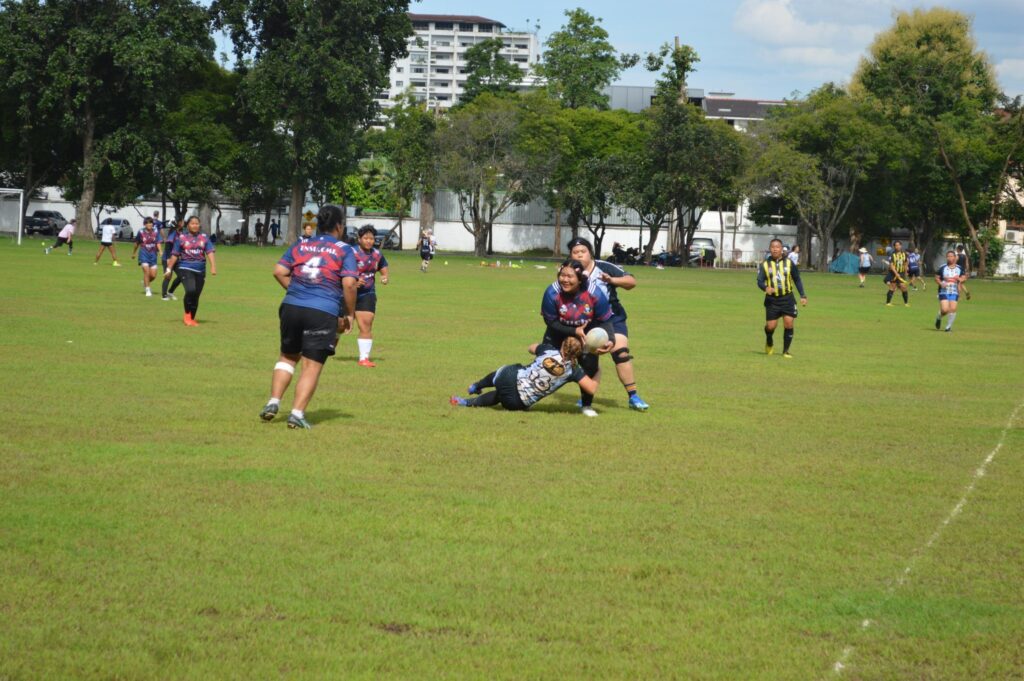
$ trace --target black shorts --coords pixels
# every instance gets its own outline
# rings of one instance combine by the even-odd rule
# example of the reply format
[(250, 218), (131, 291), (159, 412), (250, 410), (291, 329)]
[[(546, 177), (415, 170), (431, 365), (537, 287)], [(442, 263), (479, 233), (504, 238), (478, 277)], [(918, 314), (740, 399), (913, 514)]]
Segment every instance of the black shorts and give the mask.
[(869, 267), (859, 267), (859, 273), (863, 275), (863, 274), (867, 274), (869, 273), (871, 268)]
[(420, 253), (421, 259), (429, 261), (434, 257), (434, 254), (428, 251), (421, 251)]
[(764, 304), (766, 315), (766, 321), (776, 320), (781, 317), (786, 316), (794, 318), (798, 316), (796, 300), (792, 293), (781, 296), (765, 296)]
[[(884, 281), (887, 284), (892, 283), (896, 283), (898, 286), (901, 282), (897, 280), (896, 275), (892, 271), (888, 271), (886, 275)], [(901, 275), (905, 283), (907, 275)]]
[(911, 268), (908, 273), (909, 277), (920, 277), (920, 269), (916, 268)]
[(497, 370), (494, 380), (494, 385), (499, 397), (499, 401), (505, 409), (514, 411), (528, 409), (522, 401), (519, 395), (517, 385), (517, 372), (523, 368), (522, 364), (505, 365)]
[(287, 355), (301, 354), (309, 359), (323, 364), (329, 356), (334, 356), (338, 325), (338, 316), (311, 308), (282, 303), (279, 310), (281, 344), (280, 349), (281, 353)]
[(374, 292), (362, 296), (358, 296), (355, 308), (355, 312), (366, 312), (375, 313), (377, 300), (376, 293)]
[(615, 334), (628, 337), (628, 333), (627, 318), (625, 314), (621, 315), (614, 315), (610, 321), (611, 321)]

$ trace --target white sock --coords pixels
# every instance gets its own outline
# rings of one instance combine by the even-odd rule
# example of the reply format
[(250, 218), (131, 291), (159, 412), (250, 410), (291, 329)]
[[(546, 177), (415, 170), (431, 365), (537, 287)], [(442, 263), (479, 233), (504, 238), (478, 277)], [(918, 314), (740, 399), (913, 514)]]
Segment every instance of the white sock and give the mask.
[(951, 311), (948, 315), (948, 320), (947, 324), (946, 329), (950, 329), (951, 328), (956, 317), (956, 313)]
[(278, 398), (271, 397), (268, 401), (267, 405), (272, 405), (276, 406), (280, 404), (280, 399)]
[(301, 419), (304, 418), (304, 411), (295, 409), (292, 409), (290, 413), (297, 418)]
[(373, 342), (373, 339), (367, 339), (358, 338), (359, 357), (360, 360), (367, 359), (369, 358)]

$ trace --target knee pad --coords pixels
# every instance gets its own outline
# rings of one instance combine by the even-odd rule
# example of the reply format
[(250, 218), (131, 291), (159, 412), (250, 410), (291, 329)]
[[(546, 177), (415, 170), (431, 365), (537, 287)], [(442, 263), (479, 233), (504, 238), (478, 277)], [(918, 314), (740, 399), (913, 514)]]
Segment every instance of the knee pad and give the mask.
[(624, 347), (611, 352), (612, 359), (615, 364), (623, 364), (632, 360), (633, 356), (629, 354), (629, 347)]

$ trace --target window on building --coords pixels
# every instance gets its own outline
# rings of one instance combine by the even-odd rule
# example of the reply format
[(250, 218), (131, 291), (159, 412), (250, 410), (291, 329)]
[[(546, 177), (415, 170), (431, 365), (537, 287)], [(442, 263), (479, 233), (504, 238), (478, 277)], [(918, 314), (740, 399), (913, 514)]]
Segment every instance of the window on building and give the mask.
[(439, 94), (434, 98), (438, 101), (449, 101), (450, 97), (449, 95), (445, 94)]
[(493, 24), (478, 24), (478, 32), (487, 33), (492, 32)]
[(469, 73), (469, 69), (467, 68), (461, 68), (461, 66), (458, 70), (459, 75), (465, 75)]
[(426, 68), (424, 67), (413, 67), (412, 69), (412, 73), (415, 74), (422, 74), (426, 73)]
[(515, 47), (519, 49), (529, 49), (529, 45), (524, 43), (517, 43), (516, 42)]
[(435, 30), (453, 30), (453, 22), (435, 22), (434, 25)]
[(429, 30), (429, 23), (422, 21), (413, 21), (412, 26), (413, 30)]
[(458, 23), (458, 27), (460, 31), (468, 31), (473, 32), (475, 24), (471, 23)]
[(435, 74), (446, 74), (450, 73), (450, 69), (447, 67), (437, 67), (433, 70)]
[(448, 40), (443, 40), (435, 39), (432, 44), (436, 47), (440, 46), (441, 47), (450, 47), (452, 43)]
[(395, 68), (395, 72), (398, 73), (403, 73), (403, 67), (399, 67), (401, 66)]
[(426, 81), (422, 80), (412, 80), (411, 82), (410, 80), (410, 85), (414, 87), (425, 87), (426, 85)]
[(405, 81), (397, 80), (395, 82), (395, 87), (402, 87)]
[(527, 63), (528, 61), (528, 57), (524, 56), (514, 56), (512, 61), (519, 63)]

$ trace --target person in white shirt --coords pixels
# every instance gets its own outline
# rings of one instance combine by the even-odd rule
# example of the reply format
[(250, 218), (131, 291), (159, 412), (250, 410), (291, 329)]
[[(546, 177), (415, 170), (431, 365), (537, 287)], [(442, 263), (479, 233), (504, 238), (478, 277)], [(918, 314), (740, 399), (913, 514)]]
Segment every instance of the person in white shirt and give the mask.
[(863, 288), (865, 284), (867, 274), (869, 273), (873, 262), (873, 258), (865, 247), (861, 247), (858, 251), (859, 264), (858, 273), (860, 283), (859, 287)]
[(76, 220), (72, 218), (60, 231), (53, 246), (45, 248), (45, 253), (49, 254), (55, 249), (67, 244), (68, 248), (68, 256), (72, 255), (73, 251), (73, 237)]
[(792, 249), (789, 253), (787, 257), (789, 258), (793, 265), (799, 265), (800, 255), (800, 245), (794, 245)]
[(115, 225), (111, 223), (105, 223), (101, 225), (101, 245), (93, 264), (97, 265), (105, 249), (110, 251), (114, 267), (119, 267), (121, 266), (117, 259), (114, 242), (115, 236)]

